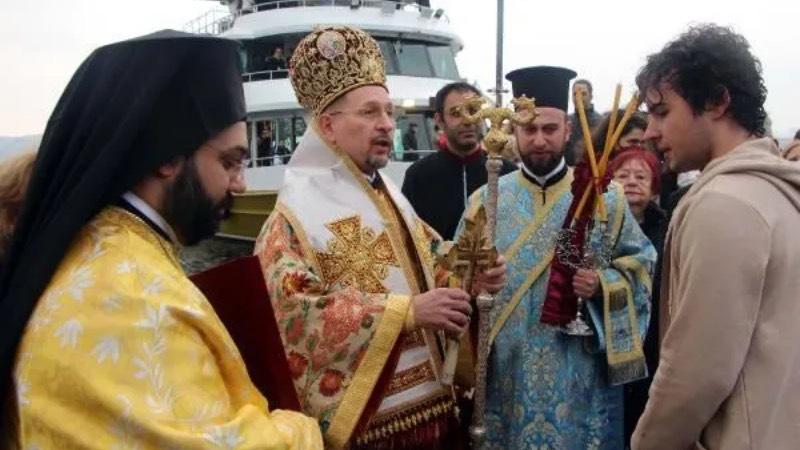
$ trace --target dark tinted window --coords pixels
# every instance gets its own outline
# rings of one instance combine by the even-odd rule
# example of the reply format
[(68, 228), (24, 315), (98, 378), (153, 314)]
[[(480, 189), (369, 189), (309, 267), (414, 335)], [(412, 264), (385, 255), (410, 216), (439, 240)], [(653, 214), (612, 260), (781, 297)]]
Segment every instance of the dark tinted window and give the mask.
[(393, 43), (389, 41), (379, 41), (380, 49), (385, 61), (386, 69), (386, 74), (398, 74), (397, 61)]
[(439, 78), (450, 79), (455, 80), (460, 78), (458, 72), (453, 51), (449, 46), (429, 46), (428, 48), (430, 56), (430, 60), (433, 66), (434, 75)]
[(402, 75), (429, 77), (433, 76), (433, 71), (430, 62), (426, 46), (423, 44), (400, 43), (396, 45), (400, 71)]

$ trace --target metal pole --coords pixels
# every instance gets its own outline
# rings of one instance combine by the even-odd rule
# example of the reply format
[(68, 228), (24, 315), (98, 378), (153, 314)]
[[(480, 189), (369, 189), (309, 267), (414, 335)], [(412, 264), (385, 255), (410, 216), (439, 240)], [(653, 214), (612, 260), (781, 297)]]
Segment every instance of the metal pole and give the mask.
[(502, 107), (503, 75), (503, 45), (504, 23), (504, 0), (497, 0), (497, 26), (496, 49), (496, 83), (495, 87), (496, 105), (498, 107)]

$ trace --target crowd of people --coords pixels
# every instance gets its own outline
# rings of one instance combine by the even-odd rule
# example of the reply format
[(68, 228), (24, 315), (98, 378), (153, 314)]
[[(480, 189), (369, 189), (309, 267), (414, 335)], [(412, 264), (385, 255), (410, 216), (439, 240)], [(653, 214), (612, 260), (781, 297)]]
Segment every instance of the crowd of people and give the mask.
[[(800, 241), (794, 238), (800, 226), (800, 132), (783, 151), (767, 133), (762, 69), (744, 37), (725, 27), (695, 25), (647, 59), (636, 80), (648, 112), (635, 112), (619, 131), (605, 177), (592, 173), (588, 139), (599, 154), (614, 120), (594, 109), (591, 83), (568, 68), (535, 65), (508, 73), (514, 96), (536, 98), (536, 118), (510, 126), (512, 160), (501, 164), (493, 255), (467, 282), (437, 255), (452, 241), (468, 235), (490, 199), (479, 125), (466, 123), (460, 106), (480, 91), (461, 81), (442, 87), (434, 101), (440, 151), (412, 163), (401, 188), (381, 173), (395, 146), (395, 115), (378, 43), (361, 29), (344, 26), (320, 27), (300, 41), (291, 58), (291, 80), (297, 99), (312, 119), (289, 162), (276, 204), (256, 241), (253, 260), (274, 314), (258, 318), (264, 326), (247, 332), (277, 332), (283, 348), (256, 349), (287, 370), (274, 389), (291, 395), (294, 412), (260, 391), (232, 335), (238, 324), (225, 322), (178, 265), (179, 248), (212, 236), (231, 208), (233, 195), (246, 191), (243, 172), (249, 152), (238, 50), (234, 41), (167, 31), (101, 47), (88, 57), (62, 94), (38, 149), (0, 165), (0, 391), (3, 397), (2, 445), (10, 448), (469, 449), (476, 338), (476, 293), (493, 294), (483, 449), (793, 449), (800, 440), (800, 351), (798, 339)], [(442, 381), (446, 342), (460, 342), (453, 384)], [(593, 133), (583, 137), (576, 116), (568, 114), (571, 84), (573, 104), (582, 98)], [(564, 331), (582, 315), (591, 331), (580, 335)], [(272, 131), (259, 129), (259, 148), (272, 148)], [(233, 295), (239, 286), (234, 279), (221, 279), (222, 291)], [(578, 264), (560, 252), (565, 245), (578, 248)], [(677, 175), (694, 171), (693, 183), (678, 187)], [(402, 143), (414, 146), (411, 126)]]

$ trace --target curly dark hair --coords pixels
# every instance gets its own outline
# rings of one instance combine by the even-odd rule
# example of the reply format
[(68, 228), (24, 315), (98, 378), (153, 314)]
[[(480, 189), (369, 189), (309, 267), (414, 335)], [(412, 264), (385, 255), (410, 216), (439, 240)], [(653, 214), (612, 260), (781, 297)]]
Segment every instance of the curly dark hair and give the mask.
[(727, 114), (745, 129), (758, 136), (765, 135), (765, 121), (767, 116), (764, 106), (767, 92), (762, 75), (761, 62), (752, 54), (748, 40), (731, 29), (713, 24), (701, 24), (692, 27), (657, 53), (648, 56), (645, 66), (640, 69), (635, 81), (642, 93), (652, 89), (660, 93), (661, 84), (666, 83), (690, 105), (695, 114), (699, 115), (709, 107), (723, 101), (726, 92), (731, 96)]
[(484, 95), (476, 87), (466, 82), (459, 81), (457, 82), (450, 83), (441, 88), (437, 93), (434, 99), (434, 108), (436, 113), (443, 117), (444, 115), (444, 104), (447, 97), (451, 92), (471, 92), (479, 96)]

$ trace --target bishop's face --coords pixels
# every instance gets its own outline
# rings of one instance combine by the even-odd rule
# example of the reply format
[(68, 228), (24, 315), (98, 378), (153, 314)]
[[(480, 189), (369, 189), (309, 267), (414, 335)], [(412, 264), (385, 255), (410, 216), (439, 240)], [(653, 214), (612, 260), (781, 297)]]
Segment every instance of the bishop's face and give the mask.
[(521, 159), (528, 169), (537, 175), (543, 176), (555, 169), (563, 158), (566, 142), (568, 141), (571, 130), (571, 126), (564, 111), (556, 108), (548, 107), (537, 108), (538, 116), (532, 123), (526, 126), (516, 126), (515, 135), (518, 145)]
[(381, 86), (364, 86), (351, 91), (333, 103), (321, 114), (318, 123), (325, 138), (329, 143), (344, 151), (365, 174), (372, 174), (378, 169), (385, 167), (388, 163), (393, 146), (393, 135), (395, 127), (394, 107), (385, 88)]

